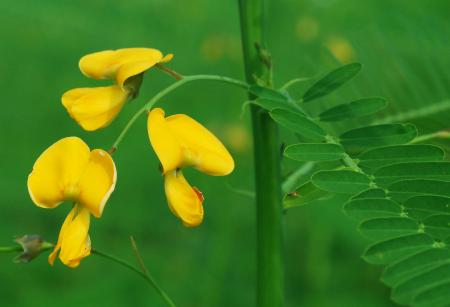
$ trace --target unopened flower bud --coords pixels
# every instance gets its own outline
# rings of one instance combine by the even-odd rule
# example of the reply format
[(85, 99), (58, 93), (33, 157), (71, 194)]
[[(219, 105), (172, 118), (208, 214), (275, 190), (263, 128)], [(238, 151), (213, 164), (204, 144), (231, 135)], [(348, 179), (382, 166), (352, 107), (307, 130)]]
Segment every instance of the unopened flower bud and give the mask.
[(14, 262), (19, 263), (27, 263), (35, 258), (42, 252), (52, 247), (52, 244), (47, 242), (43, 241), (42, 237), (38, 235), (25, 235), (15, 239), (15, 243), (16, 242), (21, 245), (23, 250), (21, 254), (14, 258)]

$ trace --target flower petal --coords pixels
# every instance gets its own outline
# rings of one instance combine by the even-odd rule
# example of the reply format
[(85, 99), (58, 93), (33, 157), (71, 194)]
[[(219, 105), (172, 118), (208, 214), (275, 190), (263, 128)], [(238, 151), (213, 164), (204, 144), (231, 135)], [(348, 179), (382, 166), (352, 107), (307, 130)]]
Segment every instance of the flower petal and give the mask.
[(90, 223), (90, 214), (88, 209), (81, 206), (75, 206), (78, 210), (75, 217), (67, 224), (62, 234), (59, 258), (64, 264), (72, 268), (77, 267), (82, 259), (90, 255), (91, 247), (91, 242), (88, 234)]
[(82, 57), (79, 62), (79, 67), (82, 73), (86, 76), (95, 79), (112, 79), (114, 78), (118, 63), (115, 60), (115, 55), (116, 51), (112, 50), (106, 50), (89, 54)]
[(121, 110), (129, 95), (129, 92), (118, 86), (109, 86), (107, 87), (85, 88), (79, 88), (70, 90), (63, 94), (62, 99), (62, 103), (72, 118), (84, 129), (88, 131), (96, 130), (107, 126), (112, 122)]
[(141, 73), (147, 70), (162, 60), (167, 61), (171, 59), (169, 55), (164, 58), (162, 54), (159, 50), (151, 48), (123, 48), (114, 51), (110, 50), (89, 54), (81, 58), (79, 64), (80, 70), (87, 76), (96, 79), (116, 79), (118, 85), (122, 87), (128, 78)]
[(168, 127), (181, 143), (184, 150), (184, 155), (185, 163), (193, 166), (199, 170), (207, 174), (217, 176), (227, 175), (233, 171), (234, 167), (234, 160), (226, 148), (212, 133), (199, 123), (187, 115), (182, 114), (178, 114), (167, 117), (166, 120)]
[(172, 60), (174, 56), (173, 54), (168, 54), (164, 56), (160, 61), (160, 63), (164, 63), (168, 62)]
[(123, 88), (125, 88), (124, 84), (125, 84), (126, 80), (145, 71), (149, 69), (155, 65), (159, 62), (159, 60), (153, 59), (148, 59), (150, 60), (131, 62), (123, 65), (117, 70), (116, 79), (116, 83)]
[(97, 149), (92, 151), (85, 171), (80, 180), (79, 185), (80, 192), (78, 200), (80, 204), (86, 208), (96, 217), (101, 217), (104, 207), (108, 199), (115, 187), (117, 175), (114, 162), (110, 155), (104, 150)]
[(75, 137), (67, 137), (58, 141), (45, 150), (36, 161), (30, 174), (27, 183), (29, 193), (33, 201), (37, 206), (47, 208), (54, 208), (65, 200), (77, 197), (77, 188), (79, 179), (87, 164), (89, 159), (90, 153), (89, 147), (79, 138)]
[(183, 155), (182, 148), (176, 136), (172, 132), (167, 123), (164, 117), (165, 114), (163, 110), (159, 108), (155, 108), (149, 112), (147, 125), (150, 142), (163, 167), (163, 173), (176, 169), (182, 166), (183, 162)]
[(50, 255), (49, 254), (48, 260), (49, 264), (53, 266), (55, 260), (58, 252), (60, 250), (62, 241), (69, 224), (71, 223), (78, 209), (77, 206), (74, 206), (65, 219), (61, 228), (58, 239), (57, 243), (54, 248), (54, 249)]
[(202, 222), (204, 214), (203, 206), (202, 205), (203, 197), (200, 197), (201, 194), (191, 187), (184, 177), (181, 171), (171, 171), (165, 174), (165, 191), (169, 207), (174, 215), (181, 219), (183, 223), (186, 227), (194, 227), (200, 225)]

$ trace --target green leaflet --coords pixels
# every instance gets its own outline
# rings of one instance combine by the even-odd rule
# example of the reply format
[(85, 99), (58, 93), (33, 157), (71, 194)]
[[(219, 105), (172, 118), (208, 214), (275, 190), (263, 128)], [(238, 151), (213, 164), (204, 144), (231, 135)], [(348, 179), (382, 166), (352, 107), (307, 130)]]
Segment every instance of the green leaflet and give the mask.
[(374, 218), (385, 217), (400, 217), (402, 210), (400, 206), (395, 202), (389, 199), (383, 198), (354, 198), (350, 201), (344, 205), (344, 210), (347, 215), (358, 220), (362, 220)]
[(351, 130), (343, 133), (340, 137), (341, 143), (346, 149), (348, 151), (352, 153), (356, 152), (360, 152), (366, 149), (383, 146), (403, 144), (410, 142), (417, 136), (417, 130), (414, 125), (408, 124), (388, 124), (382, 125), (368, 126)]
[[(450, 162), (444, 161), (445, 152), (435, 145), (408, 144), (417, 137), (417, 129), (412, 124), (380, 124), (352, 129), (343, 133), (337, 138), (323, 128), (321, 122), (333, 122), (373, 114), (385, 106), (385, 100), (374, 98), (362, 99), (333, 107), (319, 113), (318, 119), (310, 117), (306, 109), (303, 113), (287, 103), (289, 95), (270, 92), (259, 94), (260, 106), (268, 110), (275, 121), (296, 133), (308, 142), (288, 146), (285, 150), (285, 156), (302, 162), (319, 161), (322, 170), (314, 174), (308, 182), (284, 198), (285, 209), (323, 200), (328, 202), (327, 197), (345, 196), (344, 210), (347, 215), (360, 221), (359, 230), (365, 236), (375, 241), (364, 253), (363, 258), (371, 264), (388, 265), (383, 274), (383, 281), (393, 288), (393, 297), (398, 302), (415, 306), (442, 306), (450, 301), (450, 237)], [(303, 101), (307, 102), (327, 95), (353, 77), (360, 69), (359, 64), (351, 64), (333, 71), (310, 87), (303, 96)], [(325, 170), (327, 166), (335, 168), (338, 160), (343, 162), (344, 169)], [(337, 161), (328, 163), (324, 161)]]
[(331, 108), (319, 114), (319, 119), (326, 122), (331, 121), (338, 121), (357, 117), (369, 115), (377, 112), (381, 110), (386, 107), (386, 103), (385, 99), (381, 98), (364, 98), (346, 104), (342, 104)]
[(441, 306), (448, 306), (448, 302), (450, 301), (450, 281), (447, 281), (440, 284), (433, 286), (426, 290), (421, 292), (413, 298), (413, 305), (418, 307)]
[(450, 214), (450, 198), (441, 196), (425, 195), (418, 195), (420, 196), (415, 196), (408, 199), (403, 203), (404, 206), (408, 215), (409, 216), (418, 220), (423, 220), (428, 217), (433, 215), (440, 214)]
[(301, 114), (282, 109), (275, 109), (270, 112), (270, 116), (277, 122), (281, 125), (298, 134), (308, 139), (315, 141), (324, 141), (326, 134), (324, 130), (311, 120), (301, 115)]
[(249, 89), (249, 92), (258, 97), (264, 99), (266, 99), (274, 101), (286, 102), (289, 100), (287, 96), (276, 90), (256, 85), (252, 85)]
[(428, 291), (443, 284), (447, 284), (447, 287), (450, 280), (450, 263), (445, 263), (430, 270), (420, 274), (398, 285), (393, 289), (392, 293), (392, 297), (395, 302), (402, 304), (411, 304), (416, 296), (421, 292)]
[(338, 68), (332, 71), (324, 77), (315, 83), (307, 90), (303, 96), (303, 102), (308, 102), (326, 95), (337, 89), (352, 78), (361, 70), (362, 66), (360, 63), (353, 63)]
[(435, 180), (419, 179), (413, 179), (409, 180), (404, 180), (393, 183), (388, 188), (389, 192), (394, 192), (400, 194), (424, 194), (429, 195), (450, 197), (450, 182), (444, 181)]
[(380, 185), (386, 186), (394, 182), (406, 179), (425, 179), (450, 180), (450, 162), (442, 161), (438, 161), (434, 162), (420, 162), (400, 163), (386, 166), (379, 169), (373, 174), (375, 178), (375, 182)]
[(342, 158), (344, 154), (344, 151), (341, 146), (335, 144), (319, 143), (299, 143), (301, 144), (296, 144), (286, 147), (284, 154), (288, 158), (299, 161), (329, 161), (338, 160)]
[(302, 114), (304, 116), (305, 114), (301, 109), (300, 107), (286, 100), (284, 101), (278, 100), (274, 100), (263, 98), (259, 98), (250, 102), (259, 106), (268, 111), (271, 111), (275, 109), (282, 109), (289, 110), (289, 111)]
[(444, 263), (450, 263), (450, 250), (443, 248), (431, 248), (412, 255), (406, 258), (387, 266), (382, 276), (383, 282), (392, 287), (397, 285), (419, 274), (434, 268)]
[(441, 148), (433, 145), (395, 145), (385, 147), (377, 148), (364, 152), (358, 156), (359, 163), (358, 164), (364, 171), (371, 174), (380, 168), (392, 164), (404, 162), (415, 162), (438, 161), (443, 160), (445, 153)]
[(363, 256), (366, 261), (372, 264), (387, 264), (392, 263), (408, 256), (414, 253), (433, 247), (434, 240), (429, 236), (425, 234), (413, 234), (376, 243), (368, 247)]
[(284, 209), (289, 209), (293, 207), (302, 206), (307, 204), (313, 201), (328, 199), (334, 195), (319, 189), (309, 181), (298, 188), (292, 193), (287, 194), (284, 199)]
[(388, 195), (390, 199), (402, 204), (407, 200), (410, 198), (420, 195), (420, 193), (408, 192), (397, 192), (389, 191)]
[(353, 200), (358, 199), (365, 199), (376, 198), (378, 199), (387, 197), (386, 196), (386, 194), (384, 190), (379, 188), (370, 188), (372, 189), (365, 190), (356, 195), (352, 197)]
[(390, 217), (384, 218), (375, 218), (368, 220), (362, 222), (359, 226), (359, 230), (362, 234), (368, 238), (375, 240), (384, 240), (392, 238), (399, 237), (406, 235), (419, 233), (419, 226), (418, 222), (412, 219), (403, 217)]
[(366, 175), (354, 171), (346, 170), (338, 170), (334, 171), (320, 171), (316, 173), (312, 176), (312, 181), (317, 187), (326, 191), (337, 193), (352, 194), (360, 192), (369, 188), (370, 184), (370, 179)]
[(434, 238), (438, 239), (443, 240), (449, 237), (450, 237), (450, 215), (444, 214), (436, 214), (438, 215), (433, 215), (426, 218), (422, 222), (425, 227), (425, 232), (432, 236)]

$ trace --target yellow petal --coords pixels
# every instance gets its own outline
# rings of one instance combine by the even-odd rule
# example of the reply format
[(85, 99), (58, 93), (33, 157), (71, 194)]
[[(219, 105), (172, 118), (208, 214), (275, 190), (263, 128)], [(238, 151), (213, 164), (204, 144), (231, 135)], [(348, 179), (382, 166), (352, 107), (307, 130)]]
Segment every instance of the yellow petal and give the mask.
[(79, 203), (90, 211), (96, 218), (101, 216), (105, 205), (108, 199), (115, 187), (117, 175), (114, 162), (109, 154), (105, 151), (98, 149), (91, 152), (88, 164), (80, 180), (79, 185), (80, 192), (78, 200)]
[(130, 93), (118, 86), (110, 86), (106, 87), (86, 88), (79, 88), (70, 90), (63, 94), (62, 99), (62, 103), (72, 118), (84, 129), (90, 131), (96, 130), (105, 127), (111, 123), (119, 113), (127, 99), (129, 94)]
[(173, 54), (168, 54), (162, 58), (160, 62), (160, 63), (164, 63), (168, 62), (172, 60), (174, 56)]
[(90, 255), (91, 248), (91, 244), (88, 232), (90, 224), (90, 214), (88, 209), (81, 206), (75, 206), (78, 211), (75, 216), (66, 226), (62, 235), (61, 241), (59, 259), (66, 265), (72, 268), (77, 267), (82, 259)]
[(96, 79), (113, 79), (115, 75), (115, 71), (117, 68), (118, 63), (114, 61), (115, 56), (115, 51), (111, 50), (107, 50), (89, 54), (82, 57), (79, 62), (79, 67), (81, 71), (85, 76)]
[(164, 111), (159, 108), (155, 108), (149, 113), (147, 125), (150, 142), (163, 167), (163, 173), (176, 169), (182, 166), (183, 162), (183, 154), (181, 145), (177, 139), (176, 135), (173, 134), (164, 117)]
[(164, 118), (164, 111), (159, 108), (155, 108), (150, 113), (148, 119), (148, 131), (151, 143), (163, 167), (163, 173), (185, 166), (192, 166), (205, 173), (211, 175), (228, 175), (234, 168), (234, 162), (232, 157), (222, 143), (209, 131), (195, 120), (183, 114), (178, 114)]
[(97, 79), (116, 79), (118, 85), (122, 87), (128, 78), (141, 73), (149, 69), (156, 64), (162, 61), (168, 61), (171, 59), (170, 55), (163, 57), (162, 53), (159, 50), (151, 48), (124, 48), (126, 49), (110, 50), (88, 54), (80, 59), (79, 66), (82, 73), (89, 77)]
[(72, 221), (78, 209), (75, 205), (67, 216), (63, 223), (63, 224), (60, 231), (57, 243), (54, 248), (53, 252), (49, 255), (48, 260), (48, 261), (52, 266), (54, 264), (54, 260), (56, 259), (57, 254), (61, 247), (61, 244), (68, 226)]
[(125, 85), (126, 80), (145, 71), (149, 69), (155, 65), (160, 61), (155, 59), (154, 59), (150, 59), (148, 60), (131, 62), (123, 65), (117, 70), (116, 79), (116, 83), (122, 87), (123, 88), (125, 88), (124, 83)]
[(76, 137), (67, 137), (58, 141), (45, 150), (36, 161), (30, 174), (27, 183), (29, 193), (33, 201), (37, 206), (47, 208), (54, 208), (65, 200), (76, 199), (78, 195), (78, 181), (86, 167), (89, 159), (90, 153), (89, 147), (80, 139)]
[(193, 166), (206, 174), (218, 176), (226, 175), (232, 172), (234, 168), (234, 161), (227, 149), (212, 133), (199, 123), (187, 115), (182, 114), (178, 114), (165, 118), (169, 128), (181, 143), (184, 150), (184, 155), (185, 163)]
[(181, 171), (171, 171), (165, 174), (165, 191), (169, 207), (174, 215), (181, 219), (184, 225), (188, 227), (194, 227), (200, 225), (202, 222), (204, 214), (202, 203), (203, 199), (195, 189), (191, 187), (184, 177)]

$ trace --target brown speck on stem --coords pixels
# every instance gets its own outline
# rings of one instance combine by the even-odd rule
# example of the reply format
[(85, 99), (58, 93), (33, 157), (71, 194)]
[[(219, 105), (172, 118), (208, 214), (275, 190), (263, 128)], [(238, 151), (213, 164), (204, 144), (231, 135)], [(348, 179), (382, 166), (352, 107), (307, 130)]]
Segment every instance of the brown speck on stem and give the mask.
[(165, 72), (173, 77), (177, 80), (179, 80), (183, 79), (183, 76), (175, 71), (171, 69), (160, 63), (157, 63), (155, 66), (161, 70)]
[(288, 194), (290, 197), (299, 197), (300, 196), (298, 192), (295, 191)]
[(115, 153), (117, 149), (116, 147), (111, 147), (108, 151), (109, 154), (111, 155)]

